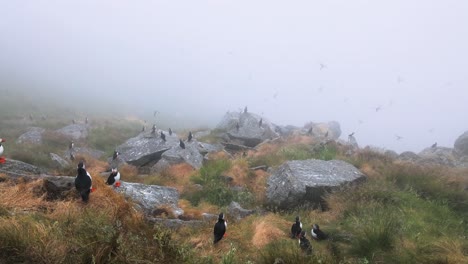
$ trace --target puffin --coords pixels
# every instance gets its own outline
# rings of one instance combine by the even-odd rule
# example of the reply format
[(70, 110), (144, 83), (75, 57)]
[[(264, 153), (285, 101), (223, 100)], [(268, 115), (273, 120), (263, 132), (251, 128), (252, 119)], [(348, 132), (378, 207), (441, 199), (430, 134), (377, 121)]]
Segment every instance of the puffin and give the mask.
[(143, 125), (142, 128), (141, 132), (144, 132), (146, 129), (145, 125)]
[(192, 140), (193, 136), (191, 131), (189, 131), (188, 139), (188, 143), (189, 142)]
[(312, 229), (311, 232), (312, 238), (314, 238), (316, 240), (324, 240), (328, 238), (328, 235), (323, 232), (320, 228), (318, 224), (314, 224)]
[(306, 232), (302, 230), (299, 236), (299, 244), (302, 251), (309, 255), (310, 254), (312, 254), (312, 247), (310, 242), (306, 237)]
[(162, 130), (160, 133), (161, 140), (162, 139), (165, 143), (166, 141), (166, 136), (163, 132)]
[(5, 162), (5, 157), (2, 156), (4, 151), (4, 148), (2, 144), (3, 142), (7, 142), (4, 139), (0, 138), (0, 164), (6, 163)]
[(261, 118), (259, 122), (259, 127), (263, 127), (262, 126), (263, 119)]
[(180, 139), (179, 140), (179, 144), (182, 149), (185, 149), (185, 145), (183, 141)]
[(85, 119), (85, 124), (88, 124), (89, 120), (87, 116)]
[(436, 148), (437, 146), (437, 142), (436, 142), (430, 147), (432, 148)]
[(113, 160), (117, 159), (117, 157), (121, 154), (116, 150), (114, 150), (113, 156)]
[(173, 132), (171, 128), (170, 127), (168, 133), (169, 131), (169, 135), (172, 135)]
[(92, 189), (92, 178), (90, 174), (86, 171), (84, 162), (80, 161), (78, 164), (77, 173), (77, 175), (75, 179), (75, 187), (80, 194), (81, 197), (83, 202), (87, 203), (89, 199), (89, 195)]
[(240, 126), (238, 122), (236, 124), (236, 129), (238, 133)]
[(227, 228), (227, 222), (228, 221), (224, 220), (224, 213), (220, 213), (218, 218), (218, 222), (215, 224), (214, 229), (214, 241), (213, 243), (215, 244), (221, 240), (224, 236)]
[(245, 106), (244, 111), (244, 113), (247, 113), (248, 109), (247, 110), (247, 106)]
[(295, 221), (291, 227), (291, 238), (298, 238), (301, 233), (302, 229), (302, 222), (301, 224), (299, 216), (296, 216)]
[(156, 132), (156, 126), (157, 125), (153, 124), (151, 134), (155, 134)]
[(69, 148), (70, 150), (74, 148), (74, 141), (71, 141), (69, 145)]
[(106, 182), (107, 185), (112, 185), (116, 187), (119, 187), (120, 185), (120, 173), (116, 168), (112, 168), (112, 171), (109, 176)]

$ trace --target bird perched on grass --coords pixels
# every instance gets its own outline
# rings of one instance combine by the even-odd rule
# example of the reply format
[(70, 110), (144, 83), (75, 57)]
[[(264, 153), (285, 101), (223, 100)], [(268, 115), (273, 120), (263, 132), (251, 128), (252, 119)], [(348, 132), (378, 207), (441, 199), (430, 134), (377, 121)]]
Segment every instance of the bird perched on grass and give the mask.
[(310, 242), (306, 237), (306, 232), (302, 230), (299, 236), (299, 244), (302, 251), (308, 255), (312, 254), (312, 247)]
[(224, 236), (226, 232), (227, 226), (227, 222), (224, 218), (224, 214), (222, 213), (220, 213), (218, 219), (218, 220), (214, 227), (214, 241), (213, 243), (215, 244), (221, 240)]
[(80, 194), (81, 197), (83, 202), (87, 203), (89, 199), (89, 195), (92, 189), (92, 178), (90, 174), (86, 171), (84, 162), (80, 161), (78, 165), (77, 171), (77, 175), (75, 179), (75, 187)]
[(301, 224), (299, 216), (296, 216), (295, 221), (291, 227), (291, 238), (298, 238), (301, 233), (302, 229), (302, 222)]
[(328, 235), (323, 232), (320, 228), (318, 224), (314, 224), (312, 229), (311, 232), (312, 238), (314, 238), (316, 240), (324, 240), (328, 238)]
[(5, 162), (5, 157), (3, 156), (4, 150), (4, 148), (2, 144), (3, 142), (7, 142), (4, 139), (0, 138), (0, 164), (6, 163)]

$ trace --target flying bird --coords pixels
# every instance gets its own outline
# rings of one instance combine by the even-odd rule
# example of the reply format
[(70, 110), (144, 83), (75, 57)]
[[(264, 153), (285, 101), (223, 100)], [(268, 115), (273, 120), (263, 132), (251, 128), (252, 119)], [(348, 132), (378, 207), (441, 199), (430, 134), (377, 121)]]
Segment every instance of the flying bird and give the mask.
[(376, 113), (377, 112), (381, 110), (382, 108), (383, 107), (379, 106), (375, 108)]
[(398, 135), (395, 135), (396, 139), (396, 140), (400, 141), (399, 140), (403, 139), (403, 137)]
[(328, 66), (322, 63), (320, 63), (320, 70), (326, 69), (327, 67)]

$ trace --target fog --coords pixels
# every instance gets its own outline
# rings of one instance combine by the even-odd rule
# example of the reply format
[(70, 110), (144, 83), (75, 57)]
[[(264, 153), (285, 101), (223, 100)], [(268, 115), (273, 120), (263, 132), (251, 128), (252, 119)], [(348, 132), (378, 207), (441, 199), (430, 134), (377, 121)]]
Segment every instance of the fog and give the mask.
[(419, 151), (437, 141), (439, 146), (453, 147), (454, 140), (468, 128), (468, 2), (447, 0), (379, 1), (364, 0), (300, 1), (235, 1), (213, 0), (185, 1), (82, 1), (5, 1), (0, 1), (0, 70), (3, 82), (22, 80), (31, 92), (52, 98), (61, 97), (74, 106), (109, 103), (140, 115), (158, 110), (160, 114), (179, 120), (193, 120), (198, 126), (214, 126), (226, 111), (237, 111), (245, 106), (276, 124), (301, 126), (310, 121), (321, 122), (336, 120), (341, 124), (343, 140), (353, 131), (360, 145), (373, 145), (398, 151)]

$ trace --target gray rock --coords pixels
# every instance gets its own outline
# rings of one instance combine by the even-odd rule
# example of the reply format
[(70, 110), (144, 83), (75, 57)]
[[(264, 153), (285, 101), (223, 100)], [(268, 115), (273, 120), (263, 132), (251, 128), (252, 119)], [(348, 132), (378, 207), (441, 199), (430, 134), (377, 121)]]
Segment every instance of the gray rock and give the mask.
[(256, 211), (254, 210), (248, 210), (241, 207), (239, 203), (232, 201), (228, 208), (228, 211), (231, 217), (232, 218), (236, 220), (240, 220), (250, 215), (255, 214)]
[(168, 150), (174, 147), (179, 147), (179, 139), (173, 134), (171, 137), (166, 131), (166, 141), (162, 140), (159, 135), (159, 132), (154, 135), (150, 133), (142, 133), (136, 137), (132, 138), (128, 140), (123, 144), (117, 147), (117, 151), (120, 152), (119, 157), (129, 164), (133, 165), (138, 167), (148, 165), (153, 165), (160, 160), (163, 153)]
[(327, 123), (316, 123), (310, 122), (304, 126), (304, 130), (303, 130), (306, 134), (312, 127), (312, 135), (316, 137), (325, 137), (327, 134), (327, 138), (336, 140), (340, 137), (341, 133), (340, 124), (335, 121), (331, 121)]
[(202, 142), (198, 142), (197, 147), (199, 152), (203, 155), (205, 155), (209, 153), (222, 151), (224, 148), (222, 144), (211, 144)]
[(169, 166), (182, 163), (187, 163), (193, 167), (193, 168), (198, 169), (203, 165), (203, 155), (199, 152), (198, 145), (199, 144), (196, 140), (192, 139), (191, 142), (185, 142), (185, 149), (182, 149), (179, 145), (179, 143), (163, 153), (161, 156), (161, 158), (151, 169), (152, 172), (159, 172), (164, 170), (168, 168)]
[(275, 130), (278, 133), (283, 137), (291, 136), (292, 135), (297, 134), (301, 129), (298, 127), (290, 125), (286, 125), (288, 126), (277, 126)]
[(17, 143), (41, 144), (42, 144), (42, 136), (45, 131), (45, 129), (44, 128), (36, 127), (29, 127), (27, 132), (26, 132), (20, 136), (17, 140)]
[(199, 131), (194, 133), (193, 136), (193, 137), (197, 139), (208, 136), (211, 134), (211, 130), (207, 130), (205, 131)]
[(454, 144), (454, 149), (457, 154), (463, 156), (468, 156), (468, 130), (458, 137)]
[[(267, 120), (255, 114), (247, 112), (248, 113), (238, 113), (234, 112), (232, 113), (228, 112), (223, 118), (219, 124), (216, 129), (225, 131), (231, 142), (230, 143), (247, 146), (250, 147), (254, 147), (259, 144), (265, 140), (275, 138), (280, 136), (276, 131), (276, 126)], [(262, 124), (260, 127), (259, 123), (262, 118)], [(239, 124), (239, 129), (237, 129), (237, 124)]]
[(33, 165), (20, 161), (9, 159), (7, 159), (5, 163), (1, 164), (0, 165), (0, 173), (3, 173), (11, 177), (15, 178), (31, 176), (37, 176), (45, 172), (45, 171)]
[(120, 155), (115, 159), (113, 159), (113, 157), (108, 158), (109, 169), (116, 168), (120, 168), (122, 166), (127, 164), (124, 159), (120, 157)]
[(444, 166), (455, 166), (457, 162), (456, 158), (453, 154), (453, 150), (451, 148), (443, 147), (434, 147), (436, 148), (429, 147), (420, 152), (418, 155), (421, 158), (417, 161), (421, 164), (443, 165)]
[(217, 220), (219, 216), (214, 214), (206, 213), (202, 213), (202, 218), (203, 220), (208, 222), (215, 221)]
[(54, 163), (56, 168), (65, 168), (69, 166), (70, 166), (70, 164), (69, 162), (58, 155), (54, 153), (50, 153), (50, 157)]
[(74, 189), (74, 183), (75, 177), (69, 176), (47, 176), (43, 178), (43, 182), (42, 191), (46, 194), (45, 196), (47, 200), (51, 200), (64, 199), (69, 195), (70, 191)]
[(121, 193), (130, 198), (139, 205), (146, 215), (150, 216), (154, 215), (155, 210), (162, 206), (168, 206), (172, 209), (172, 213), (176, 216), (183, 215), (183, 210), (178, 207), (179, 193), (175, 188), (166, 187), (154, 185), (148, 185), (136, 183), (132, 183), (126, 182), (121, 181), (121, 186), (115, 189), (117, 191)]
[(56, 130), (56, 132), (62, 135), (75, 140), (82, 139), (86, 138), (88, 135), (88, 125), (84, 124), (71, 124), (60, 129)]
[(327, 192), (341, 187), (347, 184), (361, 181), (365, 179), (365, 175), (352, 165), (343, 161), (337, 160), (326, 161), (311, 159), (310, 160), (294, 161), (288, 161), (277, 168), (269, 178), (267, 184), (267, 192), (266, 194), (268, 203), (281, 209), (290, 209), (296, 206), (309, 204), (312, 205), (319, 205), (322, 201), (322, 196)]
[(398, 159), (402, 161), (413, 162), (417, 162), (421, 159), (416, 153), (409, 151), (404, 151), (406, 152), (402, 152), (398, 157)]

